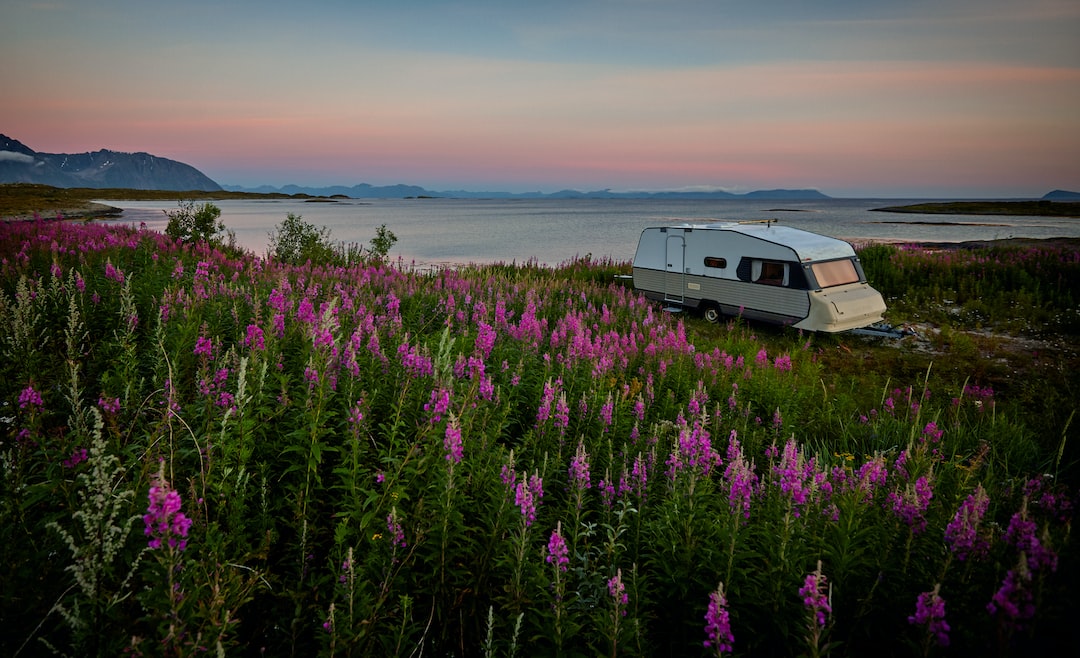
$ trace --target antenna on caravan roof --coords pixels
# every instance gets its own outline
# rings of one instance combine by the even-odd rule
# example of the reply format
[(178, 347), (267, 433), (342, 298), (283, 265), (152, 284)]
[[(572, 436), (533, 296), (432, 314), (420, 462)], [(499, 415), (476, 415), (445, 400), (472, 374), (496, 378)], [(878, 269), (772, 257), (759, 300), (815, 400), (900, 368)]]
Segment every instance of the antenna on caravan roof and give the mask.
[(764, 223), (770, 226), (772, 223), (776, 223), (779, 221), (775, 218), (771, 218), (769, 219), (747, 220), (739, 221), (738, 224), (753, 224)]

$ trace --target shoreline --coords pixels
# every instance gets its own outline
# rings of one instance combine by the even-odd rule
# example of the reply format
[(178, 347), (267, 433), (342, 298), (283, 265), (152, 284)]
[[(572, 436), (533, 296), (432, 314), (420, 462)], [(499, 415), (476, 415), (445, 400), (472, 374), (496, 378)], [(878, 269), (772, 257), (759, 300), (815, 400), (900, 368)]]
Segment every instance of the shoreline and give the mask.
[[(1046, 238), (1015, 237), (984, 240), (944, 241), (928, 241), (908, 240), (900, 238), (861, 238), (840, 237), (836, 238), (851, 244), (856, 250), (875, 245), (910, 246), (924, 249), (945, 250), (971, 250), (998, 247), (1037, 247), (1056, 246), (1080, 251), (1080, 237), (1057, 236)], [(0, 222), (47, 221), (72, 221), (91, 222), (98, 219), (105, 220), (115, 220), (123, 214), (123, 209), (96, 202), (87, 202), (85, 207), (70, 207), (40, 212), (0, 217)]]
[(0, 220), (7, 222), (24, 221), (33, 221), (39, 218), (44, 221), (68, 221), (72, 220), (89, 221), (96, 219), (114, 219), (122, 215), (123, 209), (96, 202), (88, 201), (80, 206), (70, 206), (26, 213), (3, 216)]

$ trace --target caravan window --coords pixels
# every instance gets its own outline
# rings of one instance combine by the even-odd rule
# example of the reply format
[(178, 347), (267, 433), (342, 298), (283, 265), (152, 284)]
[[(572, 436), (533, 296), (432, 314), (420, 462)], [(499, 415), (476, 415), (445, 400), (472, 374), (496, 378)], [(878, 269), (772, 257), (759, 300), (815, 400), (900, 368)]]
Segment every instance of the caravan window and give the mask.
[(706, 257), (704, 260), (704, 264), (706, 267), (721, 268), (727, 268), (727, 263), (725, 258), (713, 257)]
[(787, 275), (788, 265), (782, 262), (754, 260), (752, 264), (752, 273), (751, 280), (757, 283), (780, 286), (787, 285)]
[(824, 288), (846, 284), (859, 282), (860, 278), (853, 260), (849, 259), (812, 263), (811, 269), (820, 287)]
[(803, 266), (796, 262), (772, 261), (743, 257), (740, 261), (736, 270), (736, 276), (740, 281), (757, 283), (801, 290), (809, 289), (809, 283)]

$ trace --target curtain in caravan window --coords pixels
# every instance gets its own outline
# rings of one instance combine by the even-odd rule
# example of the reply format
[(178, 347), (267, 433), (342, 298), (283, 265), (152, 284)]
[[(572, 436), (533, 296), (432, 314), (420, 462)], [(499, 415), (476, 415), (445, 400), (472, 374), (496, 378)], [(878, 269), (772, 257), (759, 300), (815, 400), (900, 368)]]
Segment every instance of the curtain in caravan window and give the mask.
[(859, 276), (852, 260), (846, 259), (833, 261), (813, 263), (811, 268), (820, 287), (824, 288), (851, 283), (859, 282)]
[(751, 280), (757, 283), (779, 286), (787, 286), (789, 278), (788, 264), (783, 262), (754, 260), (752, 264), (752, 271)]

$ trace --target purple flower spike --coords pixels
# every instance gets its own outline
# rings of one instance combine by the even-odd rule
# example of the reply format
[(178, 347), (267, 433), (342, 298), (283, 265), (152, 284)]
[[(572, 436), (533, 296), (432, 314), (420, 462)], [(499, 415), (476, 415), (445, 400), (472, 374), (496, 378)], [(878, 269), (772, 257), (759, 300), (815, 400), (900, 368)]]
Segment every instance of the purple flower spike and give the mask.
[(715, 591), (709, 594), (709, 603), (705, 618), (706, 622), (705, 631), (707, 639), (703, 643), (704, 647), (714, 649), (717, 655), (732, 651), (734, 639), (731, 629), (726, 597), (725, 597), (722, 582)]
[(935, 637), (939, 645), (944, 647), (949, 645), (949, 635), (950, 627), (945, 618), (945, 601), (939, 595), (940, 585), (936, 585), (933, 590), (919, 594), (916, 603), (916, 613), (908, 617), (909, 624), (926, 626), (928, 633)]
[(148, 543), (150, 549), (160, 549), (164, 544), (181, 551), (185, 550), (187, 543), (187, 537), (192, 521), (180, 510), (182, 503), (179, 493), (171, 488), (167, 480), (159, 473), (155, 478), (155, 484), (150, 489), (148, 497), (149, 501), (147, 512), (143, 517), (145, 525), (144, 534), (151, 538)]
[(826, 588), (827, 580), (821, 569), (820, 560), (816, 570), (806, 576), (803, 587), (798, 591), (803, 600), (804, 606), (810, 611), (816, 621), (818, 627), (824, 628), (828, 615), (832, 612)]
[(561, 522), (559, 522), (555, 531), (552, 532), (548, 545), (548, 554), (545, 558), (547, 562), (551, 564), (560, 571), (566, 572), (569, 561), (569, 551), (565, 541), (561, 534)]

